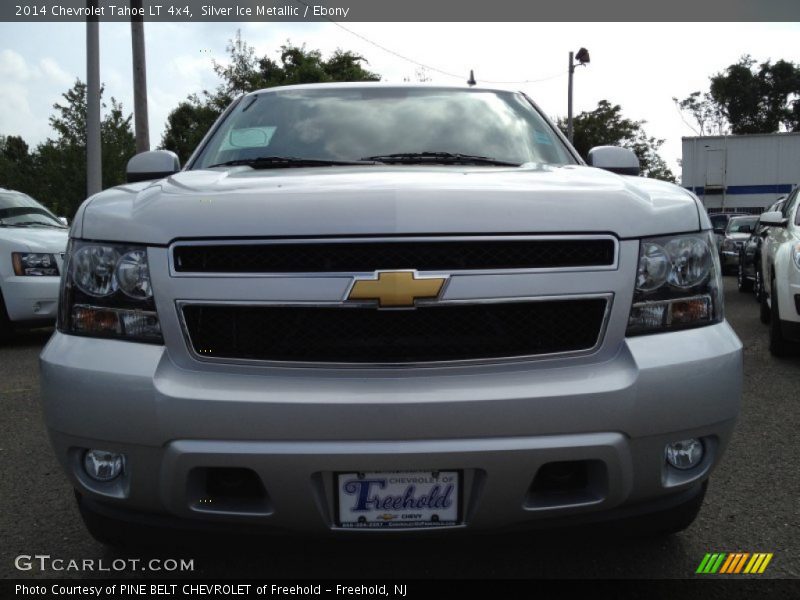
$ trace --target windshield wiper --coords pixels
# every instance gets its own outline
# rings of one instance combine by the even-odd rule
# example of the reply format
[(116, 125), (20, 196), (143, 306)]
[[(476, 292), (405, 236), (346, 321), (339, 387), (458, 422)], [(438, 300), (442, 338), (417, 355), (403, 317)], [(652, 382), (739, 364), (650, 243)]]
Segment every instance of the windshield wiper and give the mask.
[(4, 224), (6, 226), (11, 226), (9, 227), (18, 226), (33, 226), (54, 227), (56, 228), (65, 229), (64, 225), (59, 225), (34, 221), (22, 221), (24, 222), (19, 222)]
[(239, 159), (232, 160), (212, 165), (206, 168), (222, 167), (227, 166), (250, 166), (254, 169), (304, 167), (331, 166), (365, 165), (363, 164), (376, 164), (375, 161), (369, 159), (348, 161), (328, 159), (302, 158), (296, 157), (269, 156), (255, 158)]
[(510, 162), (489, 157), (447, 152), (418, 152), (416, 153), (399, 153), (373, 156), (361, 158), (364, 160), (371, 160), (386, 163), (396, 163), (419, 164), (430, 163), (453, 164), (474, 164), (518, 167), (521, 163)]

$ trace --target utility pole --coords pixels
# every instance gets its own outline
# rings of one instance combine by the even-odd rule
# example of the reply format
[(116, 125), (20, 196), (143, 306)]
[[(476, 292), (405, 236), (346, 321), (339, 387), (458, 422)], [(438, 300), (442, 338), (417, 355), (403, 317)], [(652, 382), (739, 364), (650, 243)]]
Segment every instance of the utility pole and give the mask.
[[(573, 77), (576, 66), (586, 66), (590, 61), (590, 55), (586, 48), (581, 47), (575, 57), (572, 51), (569, 52), (568, 78), (568, 106), (567, 129), (567, 138), (571, 144), (573, 141)], [(578, 65), (574, 64), (577, 59)]]
[(130, 5), (132, 10), (131, 23), (134, 106), (134, 113), (136, 148), (137, 153), (145, 152), (150, 149), (147, 95), (145, 47), (143, 17), (141, 16), (142, 0), (131, 0)]
[(573, 143), (573, 76), (575, 68), (574, 61), (574, 54), (571, 50), (569, 53), (568, 78), (568, 111), (567, 132), (567, 136), (570, 143)]
[[(86, 146), (87, 174), (87, 197), (99, 192), (102, 188), (101, 124), (100, 105), (99, 41), (99, 21), (98, 16), (87, 16), (86, 29), (87, 85), (87, 107), (86, 124), (87, 142)], [(97, 0), (86, 0), (90, 15), (97, 9)]]

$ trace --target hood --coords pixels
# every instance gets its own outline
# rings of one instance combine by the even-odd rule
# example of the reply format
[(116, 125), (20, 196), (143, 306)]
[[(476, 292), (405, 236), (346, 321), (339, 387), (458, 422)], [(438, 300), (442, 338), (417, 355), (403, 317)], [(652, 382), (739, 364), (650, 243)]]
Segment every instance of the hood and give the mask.
[(695, 199), (689, 192), (673, 184), (636, 177), (624, 177), (588, 166), (528, 166), (517, 168), (430, 166), (364, 166), (255, 170), (248, 167), (185, 171), (155, 182), (126, 185), (107, 190), (87, 200), (77, 216), (73, 235), (91, 239), (165, 245), (178, 238), (344, 236), (348, 235), (609, 232), (624, 238), (699, 230), (700, 219)]
[(22, 227), (0, 227), (0, 243), (12, 251), (26, 252), (59, 253), (65, 252), (68, 239), (68, 229)]

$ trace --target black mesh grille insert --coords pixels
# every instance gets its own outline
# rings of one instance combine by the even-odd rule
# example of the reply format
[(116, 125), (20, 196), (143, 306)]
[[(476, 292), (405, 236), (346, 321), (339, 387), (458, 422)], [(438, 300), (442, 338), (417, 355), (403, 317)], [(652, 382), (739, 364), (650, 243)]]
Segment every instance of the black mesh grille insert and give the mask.
[(182, 308), (193, 350), (199, 355), (219, 358), (314, 362), (371, 363), (400, 363), (512, 357), (591, 349), (598, 342), (605, 312), (606, 299), (586, 299), (458, 305), (430, 305), (411, 310), (381, 310), (365, 307), (263, 307), (219, 305), (215, 306), (187, 305)]
[(611, 265), (614, 261), (614, 241), (609, 239), (586, 239), (554, 240), (533, 240), (416, 241), (376, 242), (230, 244), (187, 246), (177, 246), (174, 250), (175, 269), (179, 272), (222, 273), (350, 272), (365, 272), (386, 269), (416, 269), (422, 271), (441, 271), (528, 268), (556, 268)]

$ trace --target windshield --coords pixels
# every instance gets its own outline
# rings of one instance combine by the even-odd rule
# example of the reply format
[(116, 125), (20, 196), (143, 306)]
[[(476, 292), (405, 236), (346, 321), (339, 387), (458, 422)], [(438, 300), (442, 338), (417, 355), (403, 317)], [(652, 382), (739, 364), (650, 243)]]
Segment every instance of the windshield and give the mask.
[(285, 157), (340, 161), (374, 160), (378, 162), (392, 162), (391, 155), (428, 153), (424, 162), (449, 162), (443, 153), (487, 158), (515, 164), (534, 162), (557, 164), (572, 164), (576, 162), (548, 124), (526, 99), (519, 93), (427, 88), (388, 88), (382, 87), (326, 88), (317, 89), (272, 91), (244, 98), (222, 124), (191, 167), (197, 169), (234, 161), (252, 160), (261, 157)]
[(730, 220), (727, 227), (727, 233), (752, 233), (754, 228), (758, 221), (758, 217), (737, 217)]
[(0, 191), (0, 226), (39, 227), (50, 227), (67, 228), (64, 224), (53, 214), (31, 197), (20, 192)]

